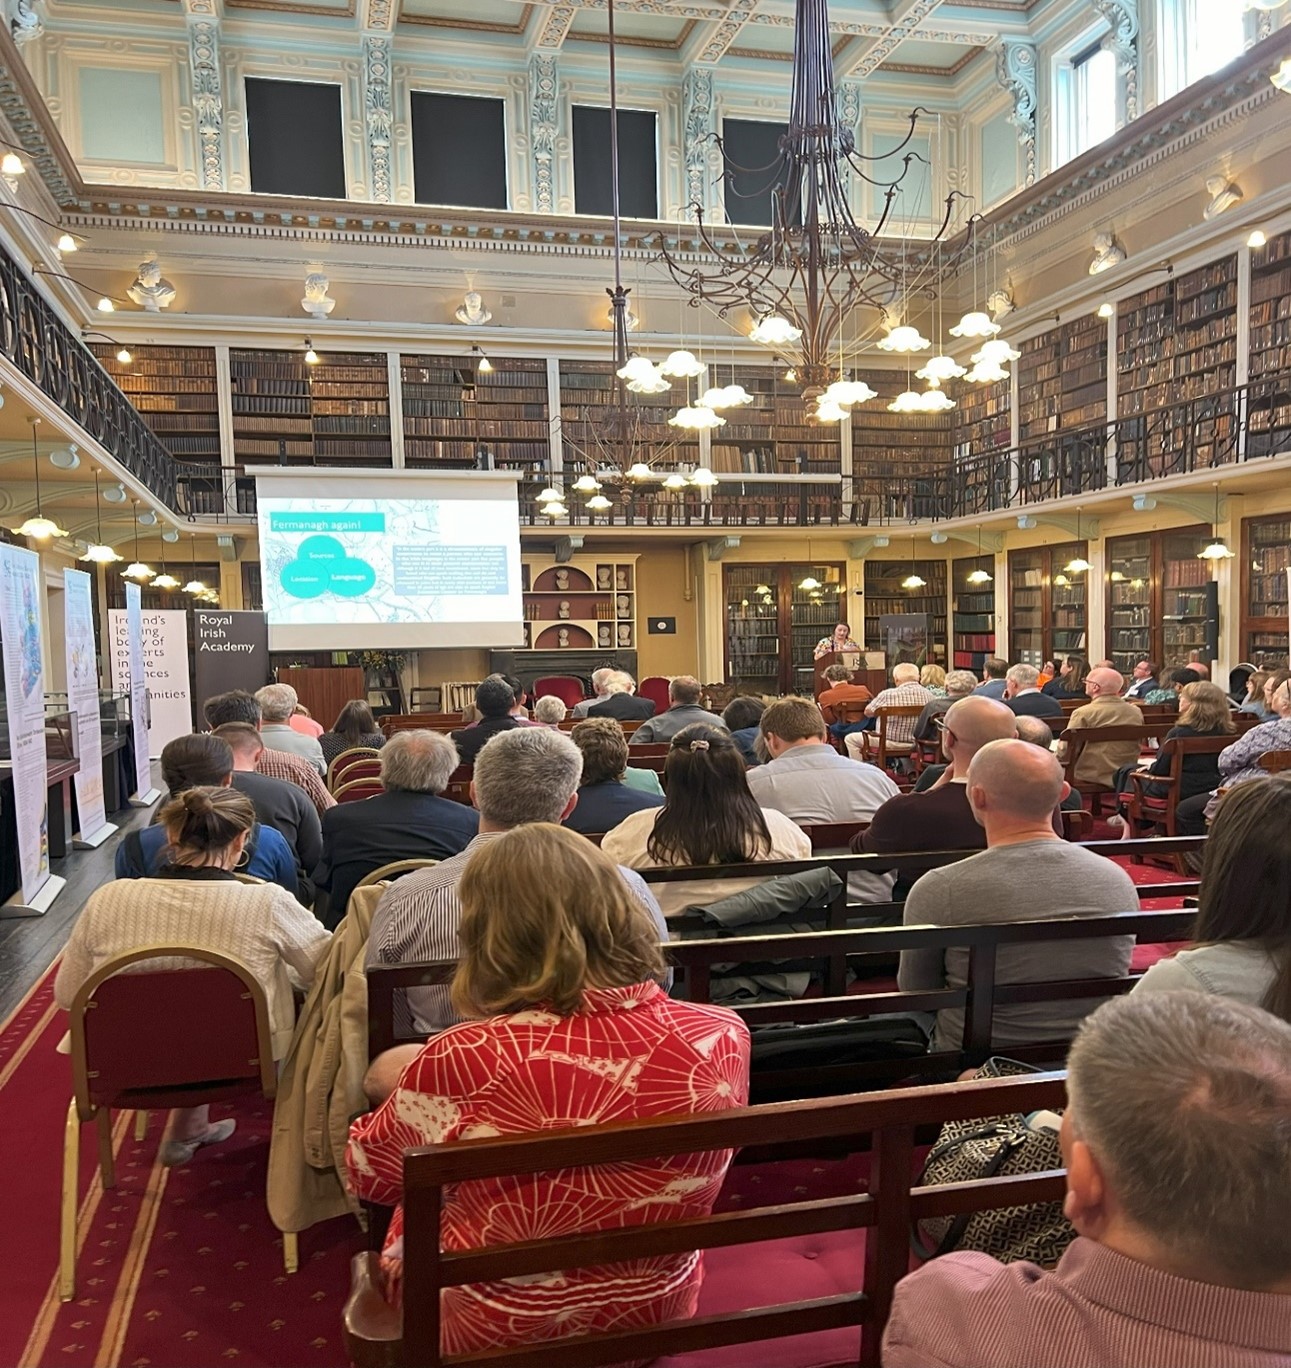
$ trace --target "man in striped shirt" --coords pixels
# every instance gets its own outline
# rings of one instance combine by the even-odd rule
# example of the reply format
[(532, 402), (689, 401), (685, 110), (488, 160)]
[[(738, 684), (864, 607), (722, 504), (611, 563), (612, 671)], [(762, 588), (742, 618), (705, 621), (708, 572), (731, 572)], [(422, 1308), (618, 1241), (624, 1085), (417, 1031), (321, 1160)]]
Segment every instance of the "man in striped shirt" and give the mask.
[[(474, 766), (471, 793), (480, 815), (479, 834), (458, 854), (430, 868), (401, 877), (383, 895), (373, 913), (365, 966), (457, 959), (460, 909), (456, 888), (473, 852), (484, 842), (515, 827), (534, 822), (560, 823), (576, 806), (583, 761), (581, 750), (564, 734), (545, 728), (517, 728), (494, 735), (479, 752)], [(450, 1007), (447, 986), (408, 990), (407, 1001), (415, 1029), (428, 1035), (460, 1020)], [(621, 875), (658, 930), (661, 942), (669, 937), (660, 907), (639, 874), (620, 866)]]
[[(256, 773), (295, 784), (303, 790), (317, 811), (320, 819), (327, 810), (336, 805), (336, 800), (326, 788), (315, 767), (301, 757), (265, 747), (256, 765)], [(208, 698), (203, 707), (203, 714), (208, 726), (213, 730), (228, 723), (238, 722), (261, 728), (261, 710), (253, 695), (240, 689)]]
[(1178, 991), (1114, 998), (1085, 1020), (1068, 1057), (1068, 1098), (1060, 1134), (1067, 1175), (1066, 1213), (1078, 1234), (1053, 1271), (1023, 1261), (1005, 1265), (976, 1252), (949, 1253), (899, 1283), (883, 1340), (883, 1368), (1285, 1368), (1291, 1354), (1291, 1024), (1257, 1008), (1206, 993)]
[[(848, 725), (840, 732), (835, 730), (834, 735), (844, 735), (848, 754), (858, 760), (864, 758), (863, 737), (854, 733), (875, 727), (874, 719), (878, 710), (886, 707), (913, 706), (925, 707), (933, 697), (932, 693), (919, 682), (920, 668), (912, 662), (903, 662), (896, 665), (891, 672), (892, 686), (881, 691), (865, 708), (866, 717), (871, 721)], [(888, 753), (906, 754), (914, 749), (914, 728), (918, 717), (892, 717), (888, 722), (886, 733)]]

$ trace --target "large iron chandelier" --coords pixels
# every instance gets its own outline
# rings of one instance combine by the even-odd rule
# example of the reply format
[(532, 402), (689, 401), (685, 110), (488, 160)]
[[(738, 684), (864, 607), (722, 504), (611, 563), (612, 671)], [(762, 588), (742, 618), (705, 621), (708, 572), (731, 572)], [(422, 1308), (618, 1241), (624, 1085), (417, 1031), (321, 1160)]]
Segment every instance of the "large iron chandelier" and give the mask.
[[(841, 375), (842, 331), (859, 309), (874, 312), (874, 323), (887, 322), (892, 350), (910, 351), (897, 334), (909, 326), (902, 307), (913, 292), (936, 293), (927, 286), (932, 257), (929, 247), (948, 237), (960, 192), (947, 195), (942, 221), (928, 241), (884, 247), (881, 240), (899, 220), (898, 198), (913, 163), (925, 160), (909, 147), (924, 109), (912, 110), (907, 137), (884, 158), (903, 153), (900, 172), (892, 182), (876, 178), (869, 164), (879, 159), (857, 152), (853, 130), (838, 120), (827, 0), (797, 0), (789, 119), (776, 162), (758, 172), (772, 188), (772, 226), (752, 244), (719, 245), (713, 238), (701, 204), (692, 204), (698, 235), (716, 265), (693, 266), (677, 259), (661, 236), (661, 257), (675, 282), (688, 293), (691, 307), (710, 306), (724, 319), (735, 309), (747, 309), (754, 319), (750, 337), (791, 361), (807, 397), (817, 397)], [(857, 224), (849, 203), (849, 183), (854, 176), (883, 189), (883, 210), (872, 230)], [(971, 243), (971, 219), (962, 246)], [(727, 159), (726, 178), (736, 169)], [(952, 270), (957, 258), (944, 262)]]

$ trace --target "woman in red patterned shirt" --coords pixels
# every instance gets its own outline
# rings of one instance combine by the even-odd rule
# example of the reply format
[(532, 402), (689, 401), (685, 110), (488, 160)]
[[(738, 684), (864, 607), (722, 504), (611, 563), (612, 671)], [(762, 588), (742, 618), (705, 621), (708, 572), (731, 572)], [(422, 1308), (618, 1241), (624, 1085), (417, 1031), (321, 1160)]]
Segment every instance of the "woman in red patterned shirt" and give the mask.
[[(470, 1019), (435, 1036), (414, 1054), (380, 1109), (353, 1124), (347, 1159), (351, 1183), (360, 1198), (388, 1205), (400, 1202), (403, 1151), (416, 1145), (736, 1108), (747, 1102), (750, 1041), (742, 1020), (724, 1008), (671, 1001), (655, 981), (665, 967), (656, 932), (609, 859), (583, 837), (552, 824), (530, 824), (493, 838), (474, 855), (459, 884), (461, 960), (451, 990), (454, 1008)], [(668, 1215), (681, 1221), (709, 1213), (718, 1194), (732, 1153), (721, 1151), (459, 1184), (446, 1192), (443, 1247), (458, 1250), (636, 1225)], [(576, 1325), (583, 1331), (627, 1330), (694, 1313), (702, 1277), (702, 1255), (694, 1252), (444, 1290), (442, 1352), (458, 1354), (554, 1338)], [(393, 1217), (382, 1260), (390, 1300), (400, 1300), (402, 1208)]]

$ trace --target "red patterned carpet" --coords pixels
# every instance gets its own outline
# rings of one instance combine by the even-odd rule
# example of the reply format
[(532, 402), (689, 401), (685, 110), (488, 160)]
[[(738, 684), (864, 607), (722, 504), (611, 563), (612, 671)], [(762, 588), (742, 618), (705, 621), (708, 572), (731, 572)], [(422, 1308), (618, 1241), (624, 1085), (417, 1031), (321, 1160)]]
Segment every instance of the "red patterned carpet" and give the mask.
[[(166, 1171), (155, 1163), (162, 1117), (153, 1117), (146, 1140), (136, 1143), (130, 1114), (116, 1117), (117, 1187), (104, 1193), (98, 1178), (93, 1127), (83, 1127), (77, 1297), (64, 1306), (57, 1295), (59, 1185), (62, 1133), (70, 1092), (69, 1058), (55, 1052), (66, 1018), (52, 1003), (52, 969), (0, 1031), (0, 1171), (5, 1172), (5, 1279), (0, 1298), (0, 1364), (78, 1368), (206, 1368), (225, 1363), (247, 1368), (338, 1368), (346, 1362), (339, 1331), (340, 1309), (347, 1291), (349, 1259), (365, 1238), (347, 1218), (308, 1230), (300, 1238), (300, 1272), (289, 1277), (283, 1272), (281, 1240), (266, 1213), (264, 1194), (269, 1126), (268, 1108), (239, 1107), (237, 1133), (227, 1144), (203, 1151), (185, 1168)], [(864, 1166), (853, 1162), (780, 1167), (773, 1179), (794, 1194), (856, 1191), (864, 1183)], [(765, 1170), (738, 1167), (731, 1176), (723, 1204), (737, 1205), (757, 1192)], [(736, 1276), (729, 1288), (714, 1265), (702, 1309), (713, 1310), (746, 1294)], [(1136, 883), (1174, 882), (1176, 873), (1152, 865), (1127, 866)], [(1144, 968), (1168, 948), (1144, 946), (1135, 956), (1135, 968)], [(852, 1253), (832, 1276), (843, 1278), (856, 1259)], [(1177, 900), (1149, 899), (1144, 907), (1174, 905)], [(748, 1359), (729, 1359), (731, 1368), (751, 1368)], [(784, 1363), (768, 1345), (768, 1364)]]

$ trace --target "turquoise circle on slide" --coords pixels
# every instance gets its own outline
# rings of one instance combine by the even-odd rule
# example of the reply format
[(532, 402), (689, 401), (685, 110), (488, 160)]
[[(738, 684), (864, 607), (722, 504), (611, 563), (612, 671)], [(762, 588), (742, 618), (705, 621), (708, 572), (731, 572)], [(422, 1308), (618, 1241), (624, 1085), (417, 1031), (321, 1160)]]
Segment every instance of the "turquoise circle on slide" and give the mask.
[(326, 535), (312, 535), (301, 542), (297, 550), (297, 560), (304, 562), (339, 562), (347, 559), (348, 554), (343, 544), (334, 537)]
[(330, 588), (332, 592), (345, 597), (358, 597), (368, 592), (374, 587), (376, 580), (375, 570), (367, 562), (357, 558), (348, 558), (331, 566), (330, 581)]
[(312, 564), (300, 561), (293, 561), (284, 566), (280, 574), (280, 582), (285, 592), (292, 597), (299, 599), (313, 599), (323, 594), (329, 588), (330, 572), (328, 565), (318, 563)]

